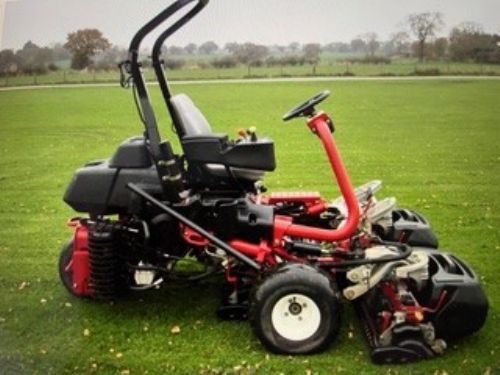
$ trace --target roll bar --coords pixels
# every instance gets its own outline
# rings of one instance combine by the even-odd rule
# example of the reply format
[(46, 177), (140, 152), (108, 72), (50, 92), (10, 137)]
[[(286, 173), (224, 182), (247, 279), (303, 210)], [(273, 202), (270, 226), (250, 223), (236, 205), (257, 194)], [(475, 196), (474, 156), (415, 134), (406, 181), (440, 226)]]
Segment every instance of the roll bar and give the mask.
[[(173, 173), (163, 166), (167, 165), (171, 165), (175, 157), (169, 145), (162, 144), (157, 122), (146, 85), (142, 72), (139, 60), (140, 46), (144, 39), (164, 22), (184, 7), (196, 1), (197, 5), (162, 33), (154, 45), (153, 56), (153, 60), (160, 85), (164, 97), (170, 98), (170, 93), (167, 81), (163, 72), (160, 76), (155, 65), (163, 65), (159, 59), (161, 48), (165, 40), (188, 22), (208, 4), (209, 0), (177, 0), (152, 19), (146, 24), (136, 33), (131, 42), (129, 48), (128, 60), (121, 64), (122, 74), (122, 86), (126, 87), (128, 82), (123, 76), (123, 68), (130, 75), (133, 80), (134, 86), (137, 93), (136, 102), (145, 127), (145, 135), (149, 142), (151, 153), (157, 167), (161, 181), (172, 181), (173, 177), (177, 178), (178, 173)], [(165, 192), (175, 201), (175, 194), (173, 195), (165, 188)], [(168, 106), (168, 99), (166, 99)]]
[(162, 92), (167, 102), (170, 97), (170, 91), (163, 70), (160, 75), (159, 69), (162, 64), (160, 60), (161, 48), (166, 39), (187, 23), (207, 5), (210, 0), (178, 0), (156, 16), (140, 29), (135, 35), (130, 43), (128, 61), (128, 71), (132, 77), (138, 93), (138, 104), (140, 107), (145, 124), (148, 138), (152, 144), (159, 144), (161, 140), (158, 129), (151, 102), (141, 70), (141, 66), (139, 62), (139, 53), (141, 44), (145, 37), (180, 10), (191, 3), (197, 1), (196, 6), (161, 34), (154, 45), (153, 52), (153, 62)]
[(132, 63), (138, 61), (138, 58), (140, 46), (145, 37), (153, 31), (165, 21), (180, 10), (192, 2), (196, 1), (199, 3), (192, 10), (167, 29), (158, 39), (162, 38), (161, 44), (172, 34), (188, 22), (200, 11), (208, 4), (209, 0), (178, 0), (169, 6), (146, 24), (137, 32), (131, 42), (129, 49), (129, 56)]
[(209, 0), (198, 0), (198, 3), (187, 13), (174, 24), (166, 30), (157, 38), (152, 51), (152, 58), (153, 66), (159, 82), (162, 93), (166, 102), (170, 99), (171, 95), (166, 76), (164, 73), (164, 62), (161, 58), (162, 48), (165, 41), (200, 12), (208, 4)]

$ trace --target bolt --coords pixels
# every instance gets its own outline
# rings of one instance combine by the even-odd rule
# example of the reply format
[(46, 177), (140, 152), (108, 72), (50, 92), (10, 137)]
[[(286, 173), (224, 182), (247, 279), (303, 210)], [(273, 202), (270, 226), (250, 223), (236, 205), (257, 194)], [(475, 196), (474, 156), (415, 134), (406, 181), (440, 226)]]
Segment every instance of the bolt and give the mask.
[(304, 308), (308, 307), (307, 306), (306, 302), (305, 304), (304, 302), (302, 306), (304, 307), (302, 308)]
[(300, 315), (298, 318), (299, 321), (302, 321), (302, 317)]

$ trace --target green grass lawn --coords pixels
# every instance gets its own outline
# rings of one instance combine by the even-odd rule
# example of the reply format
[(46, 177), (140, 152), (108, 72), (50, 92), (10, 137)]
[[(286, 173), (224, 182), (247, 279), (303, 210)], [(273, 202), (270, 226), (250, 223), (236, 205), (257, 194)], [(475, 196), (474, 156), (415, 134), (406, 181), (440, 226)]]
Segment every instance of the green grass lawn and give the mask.
[[(379, 178), (385, 181), (384, 196), (396, 195), (401, 205), (418, 210), (430, 218), (442, 245), (472, 265), (482, 280), (491, 304), (487, 325), (478, 333), (451, 346), (442, 357), (412, 365), (379, 367), (371, 364), (362, 331), (349, 305), (345, 306), (343, 328), (335, 344), (322, 355), (291, 357), (270, 355), (261, 346), (246, 322), (220, 322), (214, 317), (219, 298), (217, 281), (189, 287), (170, 285), (158, 291), (132, 295), (112, 304), (73, 299), (59, 283), (56, 265), (60, 248), (71, 234), (64, 222), (74, 214), (62, 201), (62, 196), (74, 170), (87, 161), (109, 156), (124, 138), (142, 133), (129, 92), (112, 88), (93, 88), (0, 92), (0, 373), (146, 373), (268, 373), (308, 373), (475, 374), (500, 372), (500, 292), (498, 278), (500, 255), (500, 81), (462, 81), (450, 81), (400, 82), (339, 82), (188, 85), (174, 88), (189, 93), (206, 114), (216, 131), (235, 134), (238, 127), (257, 126), (258, 132), (275, 138), (279, 169), (265, 180), (270, 190), (316, 190), (333, 199), (338, 193), (318, 140), (311, 135), (301, 120), (285, 124), (280, 121), (281, 114), (300, 101), (323, 89), (332, 89), (333, 97), (321, 107), (332, 114), (337, 126), (336, 137), (354, 184)], [(153, 94), (165, 136), (172, 137), (169, 121), (161, 104), (158, 90), (154, 87)], [(182, 331), (175, 336), (170, 330), (178, 324)]]

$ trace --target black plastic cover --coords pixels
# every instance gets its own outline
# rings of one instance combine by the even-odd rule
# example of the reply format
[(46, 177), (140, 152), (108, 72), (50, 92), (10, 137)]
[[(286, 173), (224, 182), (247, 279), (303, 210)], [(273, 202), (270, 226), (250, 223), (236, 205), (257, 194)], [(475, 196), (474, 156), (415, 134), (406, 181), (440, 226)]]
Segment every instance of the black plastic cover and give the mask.
[(454, 255), (436, 250), (429, 250), (431, 280), (426, 289), (428, 296), (428, 305), (436, 306), (442, 293), (446, 291), (447, 295), (445, 304), (432, 318), (436, 331), (436, 337), (447, 339), (457, 339), (468, 335), (478, 330), (483, 326), (486, 319), (489, 306), (487, 298), (481, 286), (478, 278), (469, 266)]
[(123, 142), (119, 147), (109, 162), (109, 166), (112, 168), (148, 168), (153, 164), (144, 137), (133, 137)]
[(161, 187), (156, 169), (154, 166), (147, 168), (114, 168), (106, 161), (91, 164), (77, 170), (65, 193), (64, 201), (76, 211), (98, 215), (105, 215), (122, 213), (127, 212), (131, 201), (131, 193), (126, 187), (127, 183), (132, 182), (148, 188), (149, 191), (157, 191), (161, 192)]
[(412, 210), (406, 209), (398, 209), (393, 211), (393, 225), (385, 238), (385, 240), (397, 242), (404, 242), (411, 246), (417, 246), (437, 249), (439, 244), (437, 237), (433, 231), (427, 219), (420, 214)]
[(245, 239), (254, 242), (259, 242), (262, 238), (272, 239), (274, 220), (274, 210), (272, 206), (260, 205), (256, 204), (245, 198), (241, 198), (225, 202), (217, 203), (214, 209), (217, 218), (215, 222), (210, 224), (215, 225), (216, 232), (223, 238), (227, 240), (236, 238)]
[(275, 171), (276, 165), (273, 141), (266, 138), (255, 141), (243, 141), (236, 143), (229, 143), (227, 135), (221, 135), (213, 134), (209, 135), (187, 136), (182, 139), (182, 144), (187, 161), (208, 164), (221, 164), (230, 167), (249, 169), (254, 169), (264, 171)]

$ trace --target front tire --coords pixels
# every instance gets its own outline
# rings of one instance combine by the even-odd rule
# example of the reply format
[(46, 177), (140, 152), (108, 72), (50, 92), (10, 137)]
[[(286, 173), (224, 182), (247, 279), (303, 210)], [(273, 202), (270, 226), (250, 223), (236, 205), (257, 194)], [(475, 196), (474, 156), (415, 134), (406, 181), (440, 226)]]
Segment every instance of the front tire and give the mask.
[(260, 284), (255, 291), (251, 305), (250, 319), (254, 332), (264, 345), (274, 353), (283, 354), (306, 354), (323, 351), (330, 345), (337, 335), (340, 327), (340, 305), (337, 290), (331, 279), (325, 274), (310, 266), (299, 264), (288, 264), (277, 269)]

